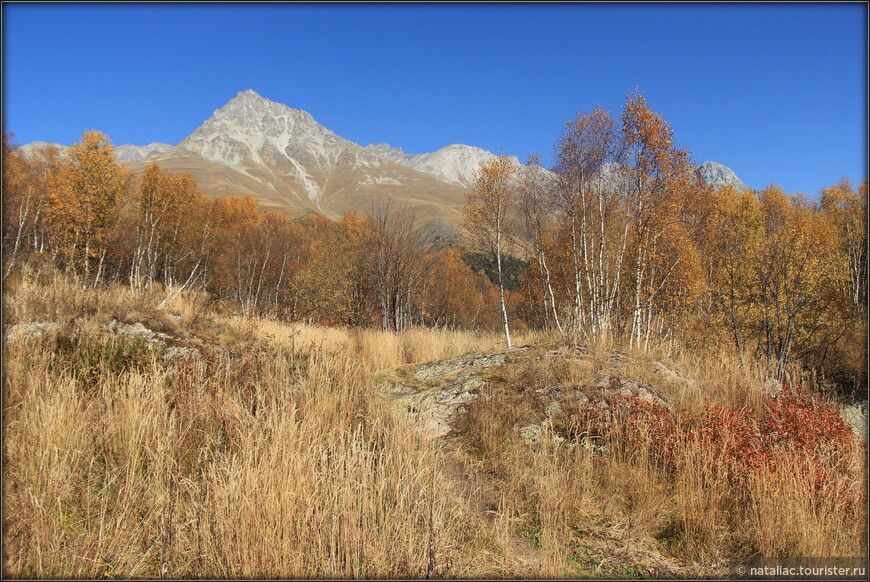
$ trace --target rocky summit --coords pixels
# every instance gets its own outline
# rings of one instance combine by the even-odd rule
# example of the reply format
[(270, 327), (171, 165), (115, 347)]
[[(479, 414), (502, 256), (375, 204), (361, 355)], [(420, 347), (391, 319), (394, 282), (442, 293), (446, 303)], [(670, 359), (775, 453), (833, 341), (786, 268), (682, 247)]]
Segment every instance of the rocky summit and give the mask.
[[(191, 172), (203, 193), (214, 197), (251, 195), (263, 209), (279, 210), (292, 216), (313, 212), (333, 218), (348, 210), (365, 212), (376, 200), (389, 199), (411, 208), (423, 222), (437, 221), (455, 227), (461, 223), (460, 209), (480, 167), (494, 157), (493, 153), (471, 145), (451, 144), (429, 153), (409, 154), (387, 143), (373, 144), (364, 147), (339, 135), (316, 121), (309, 112), (269, 100), (250, 88), (240, 92), (176, 145), (157, 142), (142, 146), (126, 144), (116, 147), (116, 159), (140, 173), (149, 162), (158, 162), (165, 170)], [(708, 183), (715, 186), (728, 184), (740, 188), (746, 187), (731, 169), (716, 162), (703, 162), (698, 173)], [(55, 147), (64, 155), (69, 146), (37, 142), (21, 145), (21, 151), (29, 157), (45, 147)], [(621, 179), (610, 163), (602, 173), (609, 182)], [(516, 157), (508, 156), (516, 167), (522, 166)]]
[(740, 189), (744, 189), (748, 187), (741, 181), (733, 170), (719, 163), (710, 161), (705, 161), (699, 167), (699, 171), (702, 179), (708, 184), (714, 186), (731, 186)]

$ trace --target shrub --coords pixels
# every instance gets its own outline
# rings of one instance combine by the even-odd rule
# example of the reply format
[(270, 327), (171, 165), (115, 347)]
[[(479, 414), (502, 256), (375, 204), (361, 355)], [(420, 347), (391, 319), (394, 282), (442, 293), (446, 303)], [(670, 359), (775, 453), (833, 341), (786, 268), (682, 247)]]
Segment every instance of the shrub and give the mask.
[(843, 492), (838, 478), (848, 467), (856, 442), (849, 428), (832, 405), (786, 387), (778, 395), (766, 397), (761, 409), (708, 406), (695, 416), (683, 411), (672, 411), (631, 396), (617, 395), (608, 399), (601, 397), (587, 401), (580, 405), (578, 413), (569, 423), (568, 435), (578, 440), (589, 439), (602, 440), (613, 446), (616, 453), (628, 456), (642, 447), (651, 451), (655, 460), (666, 473), (673, 475), (685, 462), (684, 453), (690, 443), (699, 445), (710, 455), (711, 469), (718, 470), (739, 492), (746, 485), (749, 475), (758, 470), (775, 471), (780, 467), (792, 467), (794, 458), (808, 458), (814, 474), (817, 492)]
[(125, 372), (145, 370), (157, 348), (153, 347), (143, 338), (128, 338), (94, 337), (78, 334), (58, 336), (53, 360), (50, 366), (58, 373), (67, 372), (88, 388), (94, 387), (101, 377), (112, 376), (116, 377)]

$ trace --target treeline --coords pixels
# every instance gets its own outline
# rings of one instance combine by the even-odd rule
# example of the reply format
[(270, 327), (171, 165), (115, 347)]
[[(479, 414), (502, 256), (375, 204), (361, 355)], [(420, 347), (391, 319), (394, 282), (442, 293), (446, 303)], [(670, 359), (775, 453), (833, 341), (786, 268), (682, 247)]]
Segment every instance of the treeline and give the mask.
[[(499, 265), (511, 248), (520, 248), (530, 262), (517, 287), (525, 298), (517, 313), (528, 325), (551, 329), (575, 341), (607, 335), (635, 346), (729, 341), (741, 356), (767, 359), (780, 376), (786, 362), (798, 357), (815, 365), (830, 363), (866, 339), (867, 274), (867, 180), (855, 187), (846, 178), (823, 190), (817, 202), (772, 185), (759, 192), (728, 187), (714, 188), (703, 182), (686, 149), (677, 145), (667, 121), (650, 109), (642, 94), (631, 94), (618, 119), (600, 107), (569, 121), (556, 143), (553, 172), (542, 171), (534, 155), (523, 168), (514, 168), (503, 155), (483, 168), (465, 207), (465, 227)], [(863, 353), (856, 364), (863, 367)]]
[(865, 342), (867, 289), (867, 185), (842, 180), (821, 192), (818, 202), (771, 185), (761, 192), (711, 187), (702, 182), (686, 148), (677, 145), (668, 123), (637, 93), (629, 95), (618, 118), (601, 107), (568, 121), (554, 147), (554, 167), (544, 171), (537, 156), (518, 169), (503, 155), (482, 168), (463, 208), (465, 247), (437, 249), (411, 213), (384, 202), (334, 221), (314, 215), (294, 221), (275, 211), (260, 212), (252, 198), (205, 198), (189, 174), (166, 172), (153, 163), (137, 178), (115, 161), (111, 140), (99, 132), (89, 132), (64, 155), (48, 149), (26, 160), (3, 138), (3, 278), (24, 266), (55, 265), (88, 286), (122, 280), (138, 291), (161, 289), (169, 297), (186, 289), (200, 289), (245, 311), (330, 324), (373, 326), (399, 331), (414, 325), (501, 328), (509, 345), (512, 325), (549, 330), (573, 342), (608, 336), (633, 346), (729, 343), (741, 356), (767, 359), (778, 373), (795, 357), (823, 366)]
[(243, 312), (269, 313), (288, 320), (306, 320), (329, 325), (372, 325), (398, 331), (414, 325), (457, 327), (494, 327), (496, 289), (485, 276), (466, 265), (458, 248), (434, 249), (426, 232), (410, 213), (384, 202), (372, 206), (366, 216), (348, 212), (335, 222), (315, 214), (295, 221), (276, 211), (261, 212), (252, 197), (206, 198), (188, 173), (166, 172), (153, 163), (137, 178), (116, 161), (109, 137), (91, 130), (63, 156), (49, 148), (27, 160), (3, 138), (3, 278), (26, 266), (37, 269), (50, 265), (70, 274), (83, 285), (95, 286), (115, 281), (127, 282), (133, 290), (165, 292), (167, 300), (187, 289), (201, 290)]

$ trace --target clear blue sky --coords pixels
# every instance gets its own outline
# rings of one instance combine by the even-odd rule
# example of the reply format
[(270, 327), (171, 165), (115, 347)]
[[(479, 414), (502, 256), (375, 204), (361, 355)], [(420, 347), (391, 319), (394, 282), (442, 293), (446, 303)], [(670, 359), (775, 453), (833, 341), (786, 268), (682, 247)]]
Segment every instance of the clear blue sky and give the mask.
[(618, 116), (627, 93), (636, 87), (671, 124), (678, 142), (688, 147), (697, 162), (714, 160), (731, 167), (750, 186), (760, 188), (773, 182), (792, 192), (816, 193), (845, 175), (858, 182), (867, 175), (867, 3), (753, 4), (307, 4), (51, 4), (3, 3), (3, 117), (18, 143), (40, 140), (70, 145), (87, 129), (102, 129), (117, 144), (177, 143), (240, 91), (251, 88), (267, 98), (308, 112), (336, 134), (364, 145), (386, 141), (412, 154), (432, 151), (450, 143), (464, 143), (521, 157), (536, 150), (547, 158), (566, 120), (601, 103)]

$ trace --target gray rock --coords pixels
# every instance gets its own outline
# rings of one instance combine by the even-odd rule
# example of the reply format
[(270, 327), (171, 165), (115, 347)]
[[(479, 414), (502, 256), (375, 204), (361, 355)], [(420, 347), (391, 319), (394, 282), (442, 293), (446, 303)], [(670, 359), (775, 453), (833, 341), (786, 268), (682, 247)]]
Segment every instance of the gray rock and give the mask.
[(477, 354), (475, 355), (458, 357), (422, 365), (418, 367), (414, 374), (414, 378), (419, 381), (423, 381), (432, 378), (462, 371), (467, 371), (470, 373), (473, 368), (484, 369), (505, 363), (505, 356), (501, 354)]
[(184, 359), (196, 357), (199, 355), (198, 350), (189, 347), (179, 346), (169, 346), (163, 354), (164, 359), (170, 360), (173, 359)]
[(729, 185), (741, 190), (746, 189), (746, 185), (738, 177), (732, 169), (717, 162), (705, 161), (699, 167), (699, 173), (703, 181), (708, 184), (715, 187)]
[(665, 380), (671, 382), (690, 382), (689, 378), (684, 374), (674, 370), (662, 363), (655, 360), (652, 364), (654, 371), (660, 375)]
[(32, 322), (28, 323), (23, 323), (14, 325), (9, 328), (6, 333), (6, 341), (14, 341), (22, 339), (38, 337), (50, 331), (56, 331), (61, 328), (61, 324), (53, 322)]
[(541, 439), (542, 433), (541, 425), (536, 424), (531, 424), (520, 427), (518, 430), (519, 435), (522, 440), (529, 442), (537, 442)]
[(598, 378), (592, 386), (601, 390), (618, 390), (621, 386), (621, 381), (620, 379), (610, 375), (606, 375)]
[(137, 336), (149, 338), (153, 338), (156, 334), (139, 322), (135, 322), (137, 323), (124, 325), (118, 328), (117, 332), (121, 335), (132, 336)]
[(866, 443), (867, 441), (867, 401), (863, 401), (855, 404), (840, 407), (840, 415), (852, 431), (856, 439)]
[(592, 387), (597, 389), (606, 394), (608, 394), (637, 398), (647, 403), (671, 409), (673, 405), (669, 399), (658, 391), (656, 387), (649, 385), (643, 384), (636, 380), (630, 378), (622, 379), (607, 375), (599, 378)]
[(483, 384), (483, 380), (479, 378), (471, 378), (464, 381), (462, 385), (463, 389), (467, 391), (471, 391), (480, 388)]
[(546, 406), (545, 413), (550, 417), (557, 416), (562, 413), (562, 409), (558, 401), (553, 400)]
[(582, 391), (578, 390), (573, 390), (571, 394), (578, 402), (580, 404), (581, 404), (588, 401), (589, 399)]
[(162, 348), (166, 347), (166, 340), (172, 339), (169, 335), (162, 333), (153, 331), (149, 329), (140, 322), (130, 324), (122, 325), (114, 319), (109, 325), (109, 329), (114, 330), (118, 335), (130, 338), (143, 339), (150, 348)]

